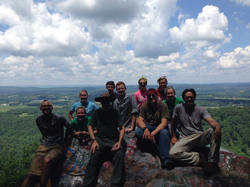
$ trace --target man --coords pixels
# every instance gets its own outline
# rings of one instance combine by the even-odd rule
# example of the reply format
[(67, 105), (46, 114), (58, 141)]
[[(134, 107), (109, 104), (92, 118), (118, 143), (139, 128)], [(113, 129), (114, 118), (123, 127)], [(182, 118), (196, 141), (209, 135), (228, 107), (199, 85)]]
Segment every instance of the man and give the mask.
[(141, 108), (139, 116), (138, 123), (139, 127), (136, 129), (135, 134), (139, 141), (144, 140), (149, 140), (155, 144), (153, 145), (157, 146), (157, 148), (159, 152), (162, 164), (162, 168), (170, 170), (174, 168), (174, 166), (173, 162), (169, 159), (169, 155), (170, 145), (171, 136), (168, 129), (167, 128), (167, 123), (169, 116), (168, 108), (166, 104), (160, 101), (158, 101), (157, 91), (155, 89), (151, 88), (147, 91), (147, 94), (148, 102), (144, 104)]
[(146, 89), (147, 84), (147, 80), (146, 78), (142, 76), (138, 81), (139, 87), (139, 91), (137, 91), (134, 95), (136, 101), (138, 105), (138, 110), (140, 110), (140, 108), (141, 108), (143, 104), (147, 102), (147, 97), (146, 92), (147, 94), (147, 87)]
[(113, 107), (119, 111), (122, 117), (123, 122), (126, 129), (125, 130), (126, 133), (130, 133), (133, 129), (134, 130), (136, 120), (136, 116), (138, 111), (137, 109), (137, 105), (135, 99), (133, 95), (130, 95), (126, 94), (126, 86), (124, 82), (120, 81), (116, 84), (116, 89), (119, 95), (119, 98), (116, 99), (113, 104)]
[[(35, 185), (37, 179), (40, 175), (41, 179), (40, 187), (45, 187), (50, 177), (51, 186), (56, 186), (56, 180), (51, 177), (51, 169), (57, 162), (62, 155), (64, 151), (64, 146), (69, 136), (70, 132), (70, 126), (66, 119), (62, 116), (57, 114), (52, 113), (53, 108), (51, 102), (45, 99), (41, 104), (40, 109), (43, 114), (36, 119), (36, 123), (40, 131), (43, 136), (42, 145), (39, 146), (36, 152), (35, 156), (28, 172), (28, 175), (21, 187), (30, 187)], [(63, 127), (66, 127), (65, 139), (63, 139), (64, 135), (64, 131)]]
[[(194, 89), (185, 89), (182, 94), (185, 103), (176, 105), (173, 114), (173, 122), (172, 129), (173, 127), (172, 136), (172, 142), (174, 145), (170, 151), (170, 157), (175, 160), (191, 165), (201, 166), (205, 165), (204, 172), (205, 175), (210, 175), (217, 172), (220, 172), (220, 169), (218, 165), (219, 159), (219, 152), (221, 140), (221, 132), (220, 125), (210, 115), (204, 108), (194, 103), (196, 97), (196, 93)], [(210, 143), (210, 148), (208, 158), (208, 162), (206, 165), (205, 159), (203, 155), (196, 152), (190, 152), (195, 147), (204, 147)], [(210, 128), (204, 132), (201, 123), (203, 119), (204, 119), (210, 124), (212, 128)], [(177, 139), (175, 133), (176, 126), (179, 122), (181, 135), (179, 142)]]
[[(124, 153), (121, 144), (124, 136), (125, 130), (120, 114), (117, 110), (113, 109), (109, 102), (114, 102), (114, 98), (109, 95), (108, 93), (104, 92), (99, 97), (95, 98), (95, 101), (100, 102), (102, 106), (101, 108), (96, 110), (93, 115), (90, 124), (88, 128), (90, 137), (93, 141), (91, 148), (91, 156), (88, 165), (86, 169), (86, 174), (84, 180), (83, 186), (87, 187), (88, 186), (92, 187), (97, 185), (98, 176), (102, 165), (107, 160), (113, 162), (114, 168), (111, 180), (111, 186), (123, 186), (125, 182), (126, 176), (124, 162)], [(97, 132), (94, 136), (93, 129), (97, 127)], [(118, 130), (119, 127), (120, 133)]]
[(108, 91), (108, 92), (110, 95), (111, 96), (116, 99), (120, 96), (114, 91), (115, 87), (115, 85), (114, 81), (108, 81), (106, 84), (106, 88)]
[(87, 117), (91, 117), (93, 113), (97, 108), (98, 110), (98, 106), (94, 103), (89, 101), (87, 101), (88, 96), (88, 92), (85, 90), (81, 90), (79, 94), (79, 96), (81, 100), (82, 101), (73, 104), (68, 114), (69, 117), (71, 121), (75, 118), (73, 118), (73, 113), (75, 112), (78, 107), (83, 106), (86, 110), (86, 115)]
[(160, 77), (157, 81), (157, 82), (159, 85), (158, 90), (157, 88), (157, 93), (160, 101), (164, 101), (166, 98), (166, 89), (168, 82), (166, 76), (164, 76)]

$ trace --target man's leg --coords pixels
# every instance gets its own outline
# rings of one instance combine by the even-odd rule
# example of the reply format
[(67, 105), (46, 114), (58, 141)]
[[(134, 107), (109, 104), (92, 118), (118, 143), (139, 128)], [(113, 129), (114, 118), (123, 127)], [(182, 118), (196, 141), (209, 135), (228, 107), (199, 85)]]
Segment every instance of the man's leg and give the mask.
[(96, 149), (94, 153), (92, 153), (88, 164), (86, 170), (85, 179), (84, 177), (83, 186), (86, 187), (92, 187), (97, 185), (98, 176), (105, 157), (107, 152), (104, 147), (99, 144), (99, 149)]
[(46, 187), (49, 179), (51, 175), (51, 171), (52, 159), (49, 157), (47, 156), (44, 158), (43, 169), (41, 177), (41, 183), (40, 187)]
[(201, 138), (203, 134), (204, 133), (199, 133), (201, 134), (194, 134), (183, 138), (178, 141), (171, 149), (169, 153), (170, 158), (177, 161), (180, 161), (187, 164), (192, 165), (198, 165), (199, 163), (200, 158), (199, 157), (199, 153), (195, 152), (190, 152), (195, 146), (199, 146), (201, 147), (207, 145), (209, 142), (206, 145), (206, 142), (201, 142)]
[(34, 175), (28, 174), (21, 187), (34, 187), (38, 182), (39, 184), (40, 178), (40, 176), (36, 176)]
[(126, 174), (124, 162), (124, 155), (122, 149), (119, 150), (110, 152), (113, 158), (112, 163), (113, 161), (114, 168), (112, 176), (110, 183), (111, 183), (111, 187), (123, 187), (126, 180)]
[(169, 170), (173, 169), (174, 168), (174, 164), (170, 159), (169, 155), (170, 147), (171, 137), (170, 133), (168, 129), (164, 129), (157, 134), (156, 135), (157, 147), (159, 151), (161, 160), (162, 162), (162, 168), (165, 169), (165, 168)]

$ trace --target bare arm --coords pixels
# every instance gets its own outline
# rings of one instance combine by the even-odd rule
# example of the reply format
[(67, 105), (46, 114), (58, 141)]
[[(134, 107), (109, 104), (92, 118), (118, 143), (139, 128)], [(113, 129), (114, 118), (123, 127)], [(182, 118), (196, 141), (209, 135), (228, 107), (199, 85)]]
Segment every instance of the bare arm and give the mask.
[(221, 129), (219, 123), (211, 117), (205, 119), (210, 125), (214, 130), (214, 138), (216, 142), (222, 141), (221, 140)]
[(167, 127), (167, 119), (166, 118), (162, 118), (161, 121), (161, 122), (154, 131), (150, 132), (152, 133), (150, 134), (154, 136), (165, 128)]
[(70, 110), (68, 114), (68, 118), (69, 117), (71, 121), (74, 120), (73, 115), (72, 116), (73, 112)]
[[(143, 139), (147, 139), (153, 141), (155, 144), (155, 140), (154, 135), (153, 136), (147, 128), (144, 130), (143, 138), (142, 136)], [(138, 119), (138, 124), (141, 129), (145, 128), (146, 126), (144, 118), (143, 119), (140, 115)]]
[(67, 122), (66, 126), (65, 124), (66, 129), (64, 141), (67, 141), (68, 140), (71, 133), (71, 125)]
[(172, 118), (171, 125), (172, 137), (171, 141), (173, 145), (174, 144), (179, 140), (176, 138), (176, 130), (178, 122), (178, 120), (179, 119), (175, 118), (173, 120)]
[(134, 130), (136, 119), (136, 115), (134, 114), (133, 113), (131, 121), (131, 125), (129, 129), (128, 127), (125, 131), (127, 133), (129, 133)]
[(117, 150), (120, 148), (121, 148), (121, 143), (124, 137), (125, 132), (125, 128), (123, 125), (121, 131), (120, 129), (119, 141), (113, 146), (112, 151)]
[(95, 138), (93, 128), (92, 126), (88, 126), (88, 130), (90, 137), (93, 141), (92, 145), (91, 146), (91, 151), (89, 152), (94, 153), (95, 151), (95, 149), (99, 149), (99, 145)]

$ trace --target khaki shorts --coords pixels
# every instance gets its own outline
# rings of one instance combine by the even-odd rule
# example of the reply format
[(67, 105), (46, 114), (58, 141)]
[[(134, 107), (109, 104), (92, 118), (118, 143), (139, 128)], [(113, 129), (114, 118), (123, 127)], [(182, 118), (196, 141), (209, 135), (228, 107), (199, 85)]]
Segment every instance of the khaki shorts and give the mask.
[(29, 169), (28, 174), (39, 176), (41, 176), (43, 168), (44, 158), (46, 157), (50, 157), (52, 160), (52, 165), (54, 166), (63, 153), (64, 151), (63, 147), (57, 144), (57, 145), (49, 147), (45, 147), (44, 145), (41, 145), (37, 148), (36, 153)]

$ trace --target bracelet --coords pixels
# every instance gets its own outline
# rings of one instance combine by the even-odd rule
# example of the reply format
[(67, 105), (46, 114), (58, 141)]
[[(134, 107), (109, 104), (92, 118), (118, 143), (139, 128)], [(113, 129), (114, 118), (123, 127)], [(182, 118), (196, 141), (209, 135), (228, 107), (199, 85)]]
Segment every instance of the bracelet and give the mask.
[(142, 128), (143, 132), (148, 128), (146, 127), (144, 127)]

